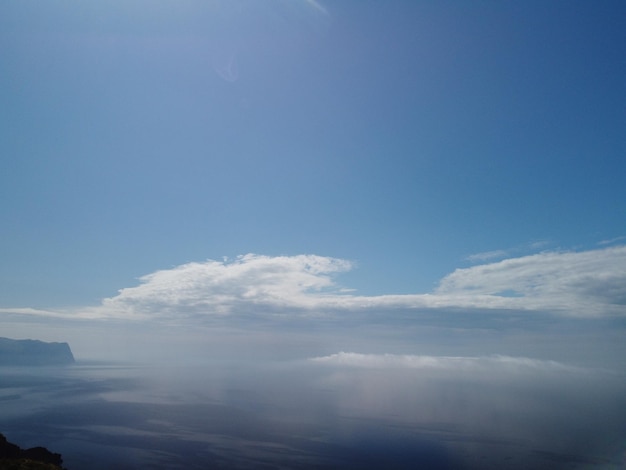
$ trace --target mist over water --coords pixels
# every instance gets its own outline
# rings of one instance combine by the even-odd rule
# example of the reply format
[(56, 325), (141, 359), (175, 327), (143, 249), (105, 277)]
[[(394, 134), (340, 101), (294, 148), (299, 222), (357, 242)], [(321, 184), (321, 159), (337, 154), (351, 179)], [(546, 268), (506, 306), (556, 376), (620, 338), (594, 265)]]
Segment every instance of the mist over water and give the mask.
[(332, 356), (328, 359), (257, 363), (217, 361), (191, 366), (84, 364), (63, 368), (2, 368), (0, 386), (0, 428), (10, 440), (24, 447), (42, 445), (62, 454), (68, 470), (98, 469), (167, 468), (432, 468), (437, 469), (482, 468), (615, 468), (623, 463), (623, 441), (626, 422), (626, 389), (623, 378), (615, 374), (497, 358), (456, 362), (445, 358), (423, 359), (421, 365), (397, 367), (388, 363), (385, 367), (336, 362)]

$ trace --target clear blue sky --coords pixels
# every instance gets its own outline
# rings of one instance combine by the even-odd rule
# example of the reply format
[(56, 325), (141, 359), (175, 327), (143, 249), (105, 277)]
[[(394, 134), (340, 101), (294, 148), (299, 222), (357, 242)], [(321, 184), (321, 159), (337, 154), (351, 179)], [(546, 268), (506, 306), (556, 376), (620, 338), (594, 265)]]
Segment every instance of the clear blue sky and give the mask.
[[(103, 298), (118, 299), (118, 290), (137, 286), (139, 277), (180, 266), (253, 253), (283, 262), (305, 254), (351, 261), (353, 268), (341, 267), (335, 285), (358, 297), (439, 292), (443, 296), (477, 286), (481, 293), (532, 299), (530, 283), (518, 287), (519, 277), (491, 289), (478, 282), (439, 283), (458, 268), (482, 267), (504, 259), (539, 260), (530, 256), (598, 253), (592, 272), (610, 273), (610, 284), (599, 288), (623, 315), (622, 260), (626, 231), (626, 4), (622, 1), (416, 1), (313, 0), (117, 1), (95, 2), (26, 0), (0, 3), (0, 221), (0, 307), (6, 309), (100, 308)], [(485, 307), (491, 299), (465, 300), (444, 305)], [(583, 279), (590, 265), (576, 258), (559, 258), (580, 267)], [(536, 310), (558, 306), (546, 293)], [(288, 272), (298, 275), (307, 263)]]

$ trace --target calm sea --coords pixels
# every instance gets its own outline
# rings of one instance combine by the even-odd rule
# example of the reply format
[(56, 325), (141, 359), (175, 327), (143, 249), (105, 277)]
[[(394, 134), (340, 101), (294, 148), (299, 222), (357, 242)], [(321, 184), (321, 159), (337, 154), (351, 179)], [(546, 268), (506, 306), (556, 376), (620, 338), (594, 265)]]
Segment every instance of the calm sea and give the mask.
[(621, 468), (626, 433), (623, 388), (608, 380), (600, 387), (590, 385), (582, 378), (530, 380), (526, 377), (483, 383), (468, 377), (426, 376), (420, 371), (373, 371), (330, 369), (303, 363), (274, 364), (214, 363), (192, 366), (83, 363), (61, 368), (0, 368), (0, 431), (21, 447), (43, 446), (62, 455), (68, 470), (131, 469), (350, 469), (577, 468)]

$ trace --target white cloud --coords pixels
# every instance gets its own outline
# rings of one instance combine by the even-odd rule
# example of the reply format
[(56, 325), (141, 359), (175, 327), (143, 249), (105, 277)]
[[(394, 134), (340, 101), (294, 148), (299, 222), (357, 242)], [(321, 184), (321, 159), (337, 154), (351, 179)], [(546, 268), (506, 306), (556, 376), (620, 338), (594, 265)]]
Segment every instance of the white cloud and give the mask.
[(51, 317), (64, 317), (67, 315), (65, 313), (58, 311), (46, 310), (27, 307), (23, 308), (0, 308), (0, 313), (4, 314), (13, 315), (29, 315)]
[(481, 262), (497, 258), (501, 258), (505, 257), (508, 253), (504, 250), (495, 250), (473, 254), (466, 257), (467, 260), (471, 262)]
[(528, 244), (528, 248), (532, 250), (536, 250), (547, 247), (551, 242), (547, 240), (537, 240), (539, 241), (532, 242)]
[(286, 256), (272, 257), (249, 254), (237, 257), (233, 262), (208, 261), (201, 263), (189, 263), (167, 270), (162, 270), (142, 277), (140, 286), (121, 289), (117, 296), (105, 299), (98, 309), (106, 315), (136, 317), (196, 315), (196, 314), (225, 315), (245, 311), (250, 313), (267, 307), (280, 308), (312, 308), (331, 295), (327, 290), (336, 288), (330, 275), (351, 269), (351, 263), (345, 260), (312, 255)]
[(473, 263), (483, 263), (489, 261), (493, 261), (497, 259), (501, 259), (513, 257), (514, 255), (519, 256), (524, 253), (536, 252), (547, 247), (551, 242), (547, 240), (539, 240), (529, 243), (520, 245), (506, 249), (493, 250), (471, 254), (464, 259)]
[(626, 240), (626, 236), (619, 236), (611, 239), (603, 240), (599, 242), (598, 241), (598, 245), (608, 245), (617, 243)]
[(442, 280), (435, 293), (437, 297), (465, 299), (465, 306), (486, 307), (517, 308), (525, 310), (549, 310), (573, 315), (586, 316), (605, 314), (626, 314), (626, 245), (604, 249), (580, 252), (546, 252), (463, 269), (457, 269)]
[(533, 359), (524, 357), (516, 357), (496, 355), (492, 356), (477, 356), (473, 357), (461, 356), (398, 355), (392, 354), (365, 354), (350, 352), (342, 352), (327, 356), (311, 358), (311, 362), (336, 366), (344, 366), (374, 369), (396, 369), (401, 368), (476, 372), (481, 371), (491, 373), (502, 370), (515, 371), (577, 371), (581, 369), (554, 361)]
[(384, 311), (392, 309), (437, 309), (452, 308), (473, 311), (507, 310), (549, 312), (575, 316), (626, 315), (626, 245), (582, 252), (545, 252), (456, 270), (443, 278), (435, 291), (427, 294), (360, 296), (336, 284), (333, 275), (352, 269), (352, 263), (341, 259), (310, 255), (272, 257), (250, 254), (238, 257), (233, 261), (193, 262), (140, 277), (138, 286), (121, 289), (117, 295), (103, 300), (101, 305), (70, 311), (51, 312), (28, 309), (3, 309), (16, 313), (40, 315), (57, 315), (78, 318), (166, 319), (209, 318), (232, 315), (303, 315), (337, 314), (346, 311)]

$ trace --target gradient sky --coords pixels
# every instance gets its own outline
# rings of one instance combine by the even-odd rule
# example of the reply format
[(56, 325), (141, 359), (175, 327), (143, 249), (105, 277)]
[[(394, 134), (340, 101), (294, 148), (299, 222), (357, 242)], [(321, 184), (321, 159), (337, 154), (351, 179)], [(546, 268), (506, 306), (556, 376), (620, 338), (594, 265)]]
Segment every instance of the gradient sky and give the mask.
[[(197, 325), (235, 330), (251, 325), (273, 333), (276, 320), (296, 338), (305, 331), (313, 345), (300, 355), (324, 355), (346, 350), (361, 353), (457, 353), (459, 330), (476, 345), (461, 352), (562, 358), (575, 351), (581, 334), (603, 352), (602, 361), (623, 351), (626, 290), (626, 7), (623, 1), (456, 1), (270, 0), (47, 2), (24, 0), (0, 4), (0, 310), (5, 335), (77, 342), (83, 354), (103, 352), (83, 338), (97, 337), (104, 320), (125, 331), (150, 332), (155, 324), (177, 325), (192, 336)], [(547, 346), (567, 333), (568, 354)], [(342, 335), (330, 319), (359, 334)], [(520, 322), (514, 334), (501, 331), (511, 321)], [(419, 351), (416, 338), (430, 338), (430, 346)], [(396, 337), (418, 327), (421, 335)], [(446, 336), (430, 335), (434, 327), (447, 331)]]
[[(374, 449), (393, 459), (407, 442), (407, 469), (419, 462), (430, 468), (616, 468), (626, 462), (626, 133), (626, 3), (622, 0), (112, 0), (103, 2), (74, 0), (0, 1), (0, 336), (68, 342), (80, 366), (62, 372), (91, 385), (106, 413), (89, 414), (95, 401), (77, 402), (78, 386), (44, 384), (30, 394), (3, 384), (5, 398), (13, 400), (2, 416), (38, 402), (51, 410), (13, 424), (40, 438), (68, 437), (51, 448), (71, 456), (85, 444), (75, 436), (142, 431), (143, 417), (126, 416), (131, 394), (91, 381), (86, 360), (118, 360), (157, 365), (139, 402), (182, 402), (202, 427), (164, 420), (159, 438), (224, 452), (224, 434), (191, 403), (225, 403), (287, 426), (271, 440), (264, 429), (255, 445), (270, 449), (308, 428), (298, 451), (325, 441), (331, 454)], [(462, 465), (432, 467), (418, 445), (422, 435)], [(241, 458), (252, 419), (229, 441), (231, 458)], [(151, 434), (144, 449), (158, 453), (162, 448)], [(129, 448), (105, 451), (122, 460)]]

